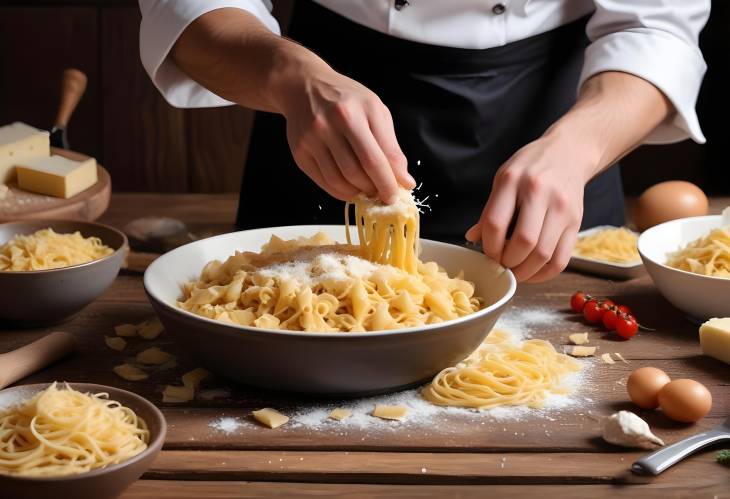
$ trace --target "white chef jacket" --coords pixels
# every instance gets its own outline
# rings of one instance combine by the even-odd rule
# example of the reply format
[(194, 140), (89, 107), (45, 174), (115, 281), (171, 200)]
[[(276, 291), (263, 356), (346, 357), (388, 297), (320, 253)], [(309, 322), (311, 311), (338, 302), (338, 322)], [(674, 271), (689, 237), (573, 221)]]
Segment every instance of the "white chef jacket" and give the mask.
[[(394, 0), (315, 0), (321, 5), (356, 23), (392, 36), (422, 43), (461, 48), (482, 49), (499, 46), (551, 30), (592, 12), (586, 31), (591, 43), (587, 48), (579, 85), (592, 76), (603, 71), (620, 71), (636, 75), (650, 82), (663, 92), (678, 112), (659, 126), (645, 139), (645, 143), (670, 143), (690, 137), (700, 144), (705, 142), (695, 111), (695, 105), (706, 66), (698, 45), (698, 35), (709, 17), (710, 0), (409, 0), (409, 4), (398, 10)], [(271, 14), (271, 0), (139, 0), (142, 16), (140, 46), (142, 62), (157, 88), (171, 105), (186, 108), (223, 106), (233, 104), (211, 92), (184, 74), (167, 55), (186, 26), (198, 17), (215, 9), (233, 7), (253, 13), (271, 32), (280, 34), (279, 24)]]

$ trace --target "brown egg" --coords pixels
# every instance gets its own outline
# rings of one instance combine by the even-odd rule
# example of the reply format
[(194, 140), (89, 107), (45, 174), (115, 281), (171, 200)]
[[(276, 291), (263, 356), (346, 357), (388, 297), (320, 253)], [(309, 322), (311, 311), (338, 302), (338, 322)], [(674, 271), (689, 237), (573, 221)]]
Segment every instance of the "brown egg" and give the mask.
[(684, 181), (665, 181), (657, 184), (647, 189), (638, 199), (633, 214), (633, 220), (637, 227), (641, 231), (670, 220), (689, 217), (706, 215), (708, 211), (708, 199), (702, 190), (694, 184)]
[(627, 383), (627, 389), (630, 399), (638, 406), (645, 409), (653, 409), (659, 406), (658, 395), (660, 391), (670, 380), (669, 376), (662, 370), (652, 367), (644, 367), (636, 370), (629, 376)]
[(674, 420), (682, 422), (695, 422), (702, 418), (710, 411), (712, 404), (712, 396), (705, 386), (698, 382), (690, 379), (678, 379), (666, 384), (661, 390), (658, 395), (659, 405), (667, 416)]

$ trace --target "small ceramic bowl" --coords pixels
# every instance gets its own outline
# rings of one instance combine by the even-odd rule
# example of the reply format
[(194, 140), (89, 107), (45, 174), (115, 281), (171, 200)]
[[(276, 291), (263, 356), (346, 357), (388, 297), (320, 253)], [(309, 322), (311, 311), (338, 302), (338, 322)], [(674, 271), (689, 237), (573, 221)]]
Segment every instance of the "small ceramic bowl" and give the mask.
[(659, 290), (672, 304), (692, 317), (701, 321), (714, 317), (730, 317), (730, 279), (701, 275), (666, 266), (667, 255), (684, 247), (689, 243), (708, 234), (712, 230), (723, 225), (721, 215), (712, 215), (674, 220), (656, 226), (645, 231), (640, 237), (638, 247), (645, 266), (654, 283)]
[(95, 236), (100, 238), (103, 243), (116, 251), (110, 255), (87, 263), (49, 270), (10, 272), (0, 270), (0, 321), (8, 321), (21, 326), (39, 326), (62, 322), (78, 312), (108, 288), (116, 278), (127, 250), (127, 238), (121, 231), (108, 226), (96, 223), (79, 221), (31, 220), (0, 224), (0, 246), (19, 234), (31, 234), (41, 229), (50, 228), (59, 233), (71, 233), (78, 231), (85, 237)]
[[(71, 387), (78, 391), (95, 393), (106, 392), (110, 398), (131, 409), (146, 422), (150, 433), (150, 440), (146, 449), (138, 455), (120, 463), (78, 474), (54, 477), (28, 477), (0, 474), (0, 497), (31, 499), (46, 499), (54, 497), (108, 499), (116, 498), (145, 472), (149, 469), (164, 444), (167, 427), (164, 417), (157, 407), (145, 399), (133, 393), (109, 386), (81, 383), (69, 383)], [(0, 391), (0, 408), (6, 408), (26, 400), (50, 385), (46, 384), (34, 384), (14, 387)]]

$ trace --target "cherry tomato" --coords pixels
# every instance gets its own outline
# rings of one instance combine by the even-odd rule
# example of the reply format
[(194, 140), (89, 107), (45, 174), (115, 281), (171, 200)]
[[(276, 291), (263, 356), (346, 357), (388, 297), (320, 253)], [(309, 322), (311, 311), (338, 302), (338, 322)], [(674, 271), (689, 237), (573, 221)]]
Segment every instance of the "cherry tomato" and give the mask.
[(611, 299), (607, 299), (607, 298), (602, 300), (602, 303), (606, 308), (615, 306), (615, 304)]
[(632, 312), (628, 306), (624, 305), (620, 305), (617, 307), (620, 312), (631, 316)]
[(581, 313), (588, 299), (591, 299), (582, 291), (578, 291), (570, 298), (570, 305), (572, 310), (577, 313)]
[(611, 331), (615, 329), (618, 318), (618, 315), (616, 307), (612, 307), (604, 313), (602, 320), (603, 324), (607, 330)]
[(638, 328), (638, 324), (633, 317), (623, 314), (617, 318), (618, 319), (616, 323), (616, 331), (618, 335), (625, 339), (629, 339), (636, 335)]
[(605, 311), (601, 309), (601, 306), (597, 300), (591, 298), (585, 305), (583, 309), (583, 314), (585, 318), (588, 322), (595, 323), (600, 322)]

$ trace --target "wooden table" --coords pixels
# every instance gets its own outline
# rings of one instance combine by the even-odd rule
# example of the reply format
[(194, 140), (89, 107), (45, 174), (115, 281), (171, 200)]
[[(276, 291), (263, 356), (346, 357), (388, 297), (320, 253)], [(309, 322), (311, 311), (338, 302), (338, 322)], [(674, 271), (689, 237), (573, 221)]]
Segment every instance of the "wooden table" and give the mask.
[[(531, 327), (533, 334), (563, 346), (569, 333), (593, 330), (567, 311), (568, 297), (579, 288), (629, 304), (641, 320), (657, 332), (643, 332), (631, 342), (620, 342), (605, 333), (590, 333), (600, 352), (621, 352), (631, 364), (603, 364), (597, 359), (592, 360), (576, 406), (516, 420), (497, 420), (477, 414), (468, 417), (441, 412), (426, 421), (375, 425), (361, 429), (353, 426), (289, 424), (272, 431), (250, 421), (250, 410), (270, 405), (289, 415), (325, 402), (302, 397), (270, 393), (217, 381), (215, 385), (231, 391), (224, 399), (181, 404), (161, 404), (161, 386), (179, 382), (179, 375), (198, 364), (182, 355), (166, 332), (154, 342), (130, 341), (127, 354), (113, 351), (104, 346), (104, 335), (113, 334), (113, 325), (139, 322), (153, 315), (138, 273), (124, 270), (110, 289), (69, 323), (55, 328), (70, 331), (79, 338), (80, 352), (20, 383), (61, 380), (107, 384), (138, 392), (162, 407), (170, 427), (163, 452), (150, 471), (124, 494), (124, 499), (207, 497), (293, 497), (346, 494), (353, 497), (508, 496), (571, 497), (628, 495), (646, 497), (730, 497), (730, 470), (714, 462), (714, 450), (698, 454), (655, 478), (637, 477), (628, 472), (629, 465), (643, 453), (610, 446), (600, 440), (597, 418), (620, 409), (637, 409), (627, 402), (624, 384), (629, 373), (637, 367), (651, 365), (666, 370), (670, 376), (696, 378), (710, 389), (715, 400), (711, 413), (696, 425), (677, 424), (650, 410), (639, 413), (667, 443), (719, 424), (730, 412), (730, 366), (700, 355), (696, 327), (657, 293), (647, 275), (628, 282), (614, 282), (567, 272), (543, 285), (521, 285), (507, 315), (542, 310), (542, 322)], [(174, 216), (187, 222), (193, 230), (228, 231), (232, 226), (237, 198), (231, 195), (189, 195), (117, 194), (102, 221), (119, 226), (136, 217), (152, 214)], [(154, 373), (146, 382), (126, 382), (112, 373), (112, 367), (152, 343), (179, 356), (179, 367)], [(15, 348), (38, 338), (51, 329), (0, 330), (0, 353)], [(232, 435), (213, 429), (209, 424), (223, 415), (237, 418), (244, 423)], [(730, 201), (726, 199), (713, 201), (714, 213)]]

